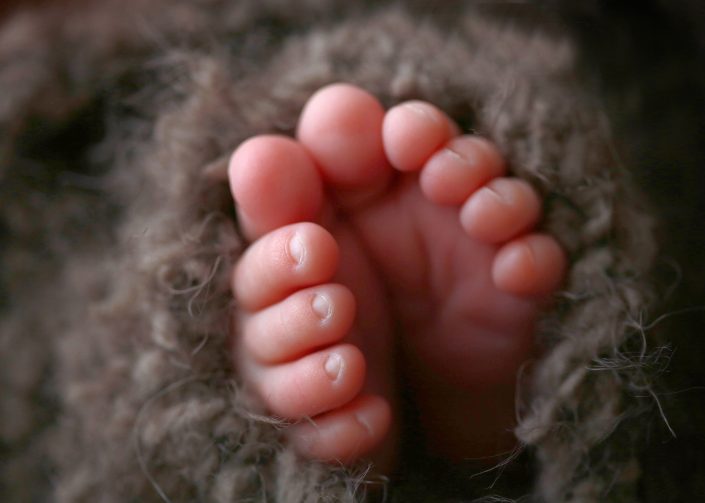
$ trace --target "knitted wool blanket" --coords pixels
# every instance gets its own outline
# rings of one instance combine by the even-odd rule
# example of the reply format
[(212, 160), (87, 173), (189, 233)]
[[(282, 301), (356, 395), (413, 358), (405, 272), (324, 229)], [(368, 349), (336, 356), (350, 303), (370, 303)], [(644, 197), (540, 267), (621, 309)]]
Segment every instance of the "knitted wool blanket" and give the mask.
[[(658, 400), (651, 387), (660, 352), (649, 337), (647, 316), (655, 295), (650, 280), (657, 251), (652, 219), (613, 146), (609, 123), (599, 101), (580, 84), (574, 40), (530, 8), (505, 9), (474, 3), (299, 1), (154, 0), (106, 1), (22, 10), (6, 20), (0, 30), (0, 232), (2, 240), (0, 447), (2, 501), (170, 501), (256, 502), (524, 500), (554, 502), (635, 501), (644, 472), (639, 457), (647, 416), (658, 414)], [(412, 98), (428, 100), (443, 109), (465, 129), (492, 138), (507, 159), (512, 173), (529, 181), (545, 197), (545, 229), (557, 237), (569, 255), (571, 266), (567, 282), (538, 328), (537, 342), (544, 350), (530, 377), (521, 382), (517, 411), (521, 450), (500, 461), (487, 480), (474, 471), (434, 469), (407, 438), (409, 457), (394, 480), (372, 479), (362, 466), (348, 469), (300, 460), (280, 441), (281, 425), (267, 416), (242, 387), (226, 346), (233, 309), (227, 274), (243, 248), (228, 187), (217, 175), (230, 152), (244, 139), (259, 133), (291, 134), (304, 101), (321, 86), (338, 80), (357, 84), (379, 97), (386, 106)]]

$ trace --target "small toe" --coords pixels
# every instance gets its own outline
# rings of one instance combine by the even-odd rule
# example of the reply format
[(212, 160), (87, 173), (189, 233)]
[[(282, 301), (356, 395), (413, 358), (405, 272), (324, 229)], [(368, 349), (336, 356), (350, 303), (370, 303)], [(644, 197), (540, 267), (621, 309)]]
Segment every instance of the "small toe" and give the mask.
[(393, 107), (386, 113), (383, 124), (383, 137), (385, 153), (393, 167), (401, 171), (418, 171), (431, 156), (453, 136), (457, 128), (443, 112), (429, 103), (421, 101), (409, 101)]
[(282, 301), (251, 315), (246, 317), (242, 323), (241, 335), (245, 350), (259, 362), (268, 364), (281, 363), (295, 359), (324, 346), (339, 342), (351, 328), (355, 315), (355, 298), (347, 287), (337, 284), (326, 284), (310, 288), (299, 290)]
[(419, 182), (424, 195), (432, 202), (442, 205), (460, 205), (474, 192), (491, 179), (503, 175), (506, 170), (502, 156), (491, 142), (478, 136), (464, 135), (450, 140), (426, 162), (421, 172)]
[(269, 366), (261, 366), (252, 361), (240, 365), (245, 369), (246, 376), (272, 414), (288, 419), (296, 420), (306, 417), (312, 417), (339, 407), (347, 403), (357, 395), (363, 386), (366, 370), (365, 360), (359, 349), (349, 344), (340, 344), (305, 356), (292, 362)]
[(383, 398), (373, 395), (362, 395), (340, 408), (319, 416), (310, 421), (304, 421), (293, 426), (287, 430), (287, 436), (299, 453), (307, 458), (325, 461), (341, 462), (345, 464), (353, 462), (373, 450), (382, 442), (390, 428), (392, 419), (390, 406)]
[(541, 213), (541, 202), (535, 190), (526, 182), (517, 178), (495, 178), (469, 197), (460, 212), (460, 221), (467, 234), (474, 239), (487, 243), (500, 243), (532, 228), (539, 220)]
[(229, 179), (233, 197), (238, 207), (238, 215), (241, 226), (249, 239), (254, 239), (278, 227), (300, 221), (314, 220), (322, 205), (323, 199), (323, 187), (321, 178), (311, 157), (298, 142), (282, 136), (264, 135), (255, 137), (241, 144), (232, 155), (229, 166)]
[(507, 293), (522, 296), (540, 296), (552, 294), (560, 285), (564, 279), (567, 262), (565, 255), (561, 247), (553, 237), (543, 234), (531, 234), (509, 242), (500, 249), (495, 257), (492, 269), (493, 280), (498, 289)]
[(336, 241), (327, 230), (316, 224), (305, 222), (290, 225), (277, 229), (260, 238), (247, 248), (235, 267), (232, 280), (232, 288), (235, 299), (242, 309), (252, 312), (282, 300), (296, 290), (330, 281), (338, 266), (339, 250)]
[(367, 92), (355, 86), (347, 84), (332, 84), (321, 89), (310, 98), (301, 114), (297, 130), (297, 138), (308, 150), (316, 161), (325, 181), (340, 190), (367, 190), (386, 184), (392, 172), (384, 153), (382, 138), (382, 126), (384, 115), (384, 109), (377, 99)]

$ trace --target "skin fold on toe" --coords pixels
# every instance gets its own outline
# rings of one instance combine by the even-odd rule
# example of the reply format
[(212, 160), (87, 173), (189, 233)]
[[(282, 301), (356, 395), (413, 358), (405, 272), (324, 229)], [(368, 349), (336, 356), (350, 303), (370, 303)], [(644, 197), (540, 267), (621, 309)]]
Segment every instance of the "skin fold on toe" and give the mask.
[[(515, 379), (523, 363), (532, 356), (533, 326), (544, 302), (561, 284), (568, 261), (554, 237), (533, 231), (541, 218), (541, 198), (527, 182), (506, 176), (507, 168), (499, 151), (489, 140), (465, 134), (437, 107), (421, 101), (404, 102), (385, 112), (376, 97), (350, 84), (332, 84), (316, 92), (302, 109), (295, 140), (274, 136), (258, 136), (238, 147), (230, 163), (230, 183), (246, 234), (253, 242), (238, 261), (233, 274), (233, 293), (242, 314), (239, 318), (236, 356), (239, 369), (272, 414), (298, 422), (287, 430), (287, 438), (305, 457), (348, 463), (370, 454), (386, 470), (391, 469), (398, 428), (397, 371), (415, 400), (428, 451), (455, 460), (489, 455), (511, 447)], [(396, 363), (394, 347), (399, 345), (401, 359)]]

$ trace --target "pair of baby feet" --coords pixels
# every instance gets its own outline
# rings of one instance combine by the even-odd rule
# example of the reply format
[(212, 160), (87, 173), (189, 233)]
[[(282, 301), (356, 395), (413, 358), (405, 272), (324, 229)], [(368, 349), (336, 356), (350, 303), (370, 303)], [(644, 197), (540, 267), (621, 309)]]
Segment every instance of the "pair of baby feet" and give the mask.
[(513, 446), (514, 390), (518, 369), (532, 355), (534, 323), (541, 306), (562, 281), (567, 261), (555, 238), (532, 231), (541, 217), (541, 198), (527, 182), (506, 176), (504, 161), (491, 142), (476, 136), (461, 135), (456, 125), (440, 110), (427, 102), (409, 101), (385, 111), (375, 97), (353, 85), (337, 84), (322, 88), (310, 98), (301, 115), (295, 139), (265, 135), (252, 138), (238, 147), (230, 160), (229, 179), (242, 230), (251, 242), (233, 271), (233, 291), (240, 313), (234, 341), (236, 364), (243, 378), (257, 393), (270, 413), (293, 422), (285, 431), (290, 442), (306, 457), (348, 463), (369, 455), (385, 470), (393, 466), (400, 421), (400, 386), (412, 397), (427, 448), (434, 454), (455, 460), (493, 455)]

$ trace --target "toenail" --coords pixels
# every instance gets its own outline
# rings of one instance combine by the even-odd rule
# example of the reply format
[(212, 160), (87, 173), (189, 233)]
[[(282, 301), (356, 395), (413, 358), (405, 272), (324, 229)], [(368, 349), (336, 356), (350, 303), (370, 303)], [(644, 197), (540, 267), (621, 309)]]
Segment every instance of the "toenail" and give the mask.
[(469, 158), (467, 154), (459, 152), (449, 147), (445, 147), (440, 154), (453, 163), (450, 164), (463, 169), (471, 168), (473, 164), (472, 159)]
[(304, 260), (306, 251), (302, 241), (298, 233), (295, 233), (290, 239), (288, 243), (288, 251), (290, 256), (294, 261), (297, 265), (301, 265)]
[(327, 374), (333, 381), (337, 380), (341, 373), (343, 365), (343, 361), (341, 356), (336, 353), (332, 353), (327, 359), (324, 365), (324, 369)]
[(323, 321), (327, 320), (331, 315), (332, 313), (332, 306), (329, 300), (326, 296), (319, 294), (315, 294), (311, 302), (312, 308), (316, 315), (318, 315), (321, 319)]
[(369, 411), (364, 410), (356, 413), (355, 418), (358, 423), (363, 426), (366, 431), (367, 431), (368, 435), (373, 436), (374, 434), (374, 430), (371, 425), (373, 418), (369, 417), (370, 415)]
[(521, 243), (521, 246), (527, 259), (530, 263), (533, 268), (536, 269), (537, 265), (536, 257), (534, 253), (533, 247), (525, 241)]
[(415, 102), (405, 103), (405, 107), (413, 112), (419, 116), (429, 119), (437, 123), (440, 122), (438, 115), (434, 113), (433, 109), (426, 105), (419, 103)]
[(489, 186), (485, 186), (482, 190), (484, 193), (489, 195), (499, 202), (504, 205), (511, 205), (512, 201), (503, 194)]

